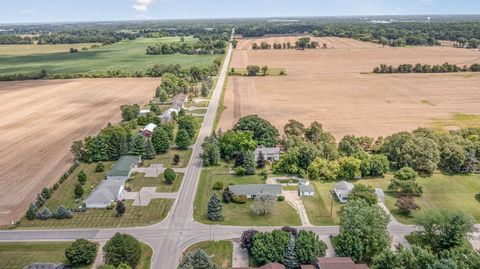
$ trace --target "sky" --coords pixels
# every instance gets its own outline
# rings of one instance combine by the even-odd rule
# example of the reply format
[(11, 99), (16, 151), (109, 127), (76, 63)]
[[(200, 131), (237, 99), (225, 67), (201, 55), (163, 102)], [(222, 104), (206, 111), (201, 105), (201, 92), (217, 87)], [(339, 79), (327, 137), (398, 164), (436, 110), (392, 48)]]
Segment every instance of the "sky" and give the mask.
[(224, 18), (259, 17), (312, 16), (376, 15), (404, 15), (427, 14), (480, 14), (480, 0), (474, 0), (334, 0), (79, 0), (1, 0), (0, 5), (0, 23), (62, 22), (135, 20), (152, 19)]

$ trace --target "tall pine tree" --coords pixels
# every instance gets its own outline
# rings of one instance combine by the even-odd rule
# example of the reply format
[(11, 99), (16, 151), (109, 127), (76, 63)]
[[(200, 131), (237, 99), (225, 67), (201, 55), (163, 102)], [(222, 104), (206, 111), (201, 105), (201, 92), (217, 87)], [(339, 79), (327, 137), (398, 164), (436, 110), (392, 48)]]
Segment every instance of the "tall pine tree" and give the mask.
[(93, 161), (97, 162), (100, 161), (107, 161), (109, 160), (108, 153), (108, 147), (104, 137), (100, 135), (98, 135), (95, 139), (94, 146)]
[(285, 254), (284, 258), (283, 263), (287, 269), (297, 269), (299, 268), (299, 264), (296, 253), (295, 248), (295, 240), (292, 235), (289, 241), (285, 250)]
[(208, 218), (213, 221), (220, 221), (224, 220), (223, 211), (223, 206), (221, 202), (215, 193), (213, 193), (208, 203)]
[(170, 147), (171, 143), (170, 137), (169, 136), (167, 132), (162, 128), (155, 128), (155, 129), (152, 136), (152, 142), (154, 147), (157, 154), (166, 153)]
[(144, 139), (142, 136), (138, 135), (134, 138), (133, 142), (131, 152), (132, 155), (139, 156), (143, 156), (145, 150), (144, 145)]
[(155, 158), (156, 153), (151, 140), (150, 139), (146, 139), (144, 145), (145, 150), (143, 156), (144, 159), (150, 159), (150, 160)]

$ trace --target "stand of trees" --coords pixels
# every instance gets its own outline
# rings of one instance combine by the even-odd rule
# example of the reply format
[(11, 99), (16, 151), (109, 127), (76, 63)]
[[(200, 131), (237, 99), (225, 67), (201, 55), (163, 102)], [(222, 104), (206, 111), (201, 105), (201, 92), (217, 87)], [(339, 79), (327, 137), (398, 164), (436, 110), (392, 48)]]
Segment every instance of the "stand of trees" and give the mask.
[(225, 53), (225, 49), (228, 43), (229, 39), (229, 35), (203, 35), (198, 37), (199, 40), (191, 43), (183, 42), (162, 43), (147, 47), (146, 52), (148, 54), (183, 54), (192, 55), (223, 54)]
[(20, 44), (33, 44), (33, 39), (30, 37), (22, 37), (14, 35), (0, 35), (0, 45)]
[[(269, 44), (265, 42), (261, 42), (259, 46), (256, 42), (252, 44), (252, 49), (255, 50), (261, 50), (280, 49), (315, 49), (321, 46), (320, 45), (319, 43), (315, 41), (311, 41), (310, 37), (303, 37), (298, 39), (293, 46), (290, 42), (278, 43)], [(327, 44), (323, 44), (322, 48), (327, 48)]]
[(380, 66), (374, 68), (373, 72), (376, 73), (434, 73), (457, 72), (480, 72), (480, 64), (477, 63), (473, 64), (469, 67), (465, 65), (462, 67), (456, 66), (458, 65), (445, 63), (442, 65), (434, 65), (432, 66), (427, 64), (423, 64), (417, 63), (416, 65), (408, 64), (402, 64), (397, 67), (393, 67), (392, 65), (381, 64)]

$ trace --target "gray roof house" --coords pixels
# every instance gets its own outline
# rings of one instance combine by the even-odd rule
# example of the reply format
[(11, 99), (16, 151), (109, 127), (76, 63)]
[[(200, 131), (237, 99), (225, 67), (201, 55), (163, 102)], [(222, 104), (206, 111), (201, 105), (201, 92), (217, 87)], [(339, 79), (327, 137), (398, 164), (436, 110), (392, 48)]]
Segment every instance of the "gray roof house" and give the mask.
[(340, 181), (334, 185), (334, 190), (333, 190), (336, 195), (341, 203), (343, 203), (347, 202), (348, 196), (351, 192), (353, 190), (354, 186), (353, 184), (345, 181)]
[(95, 189), (91, 194), (84, 202), (87, 208), (105, 208), (113, 202), (117, 200), (121, 200), (123, 195), (125, 180), (103, 180)]
[(137, 166), (141, 161), (141, 157), (139, 156), (122, 156), (107, 173), (107, 180), (122, 180), (124, 181), (128, 179), (131, 173), (131, 169)]
[(24, 267), (23, 269), (63, 269), (65, 268), (63, 264), (49, 263), (33, 263), (29, 265)]
[(246, 198), (255, 198), (255, 196), (262, 194), (271, 194), (277, 196), (282, 194), (282, 185), (280, 184), (249, 184), (245, 185), (233, 185), (229, 186), (229, 190), (235, 195), (244, 195), (248, 197)]
[(311, 185), (299, 185), (298, 188), (298, 195), (301, 197), (310, 196), (314, 196), (315, 191), (313, 186)]
[(175, 96), (172, 101), (172, 108), (173, 108), (179, 111), (180, 110), (182, 109), (186, 99), (187, 95), (185, 94), (179, 94)]
[(276, 147), (271, 147), (259, 146), (254, 150), (253, 154), (254, 154), (255, 161), (257, 161), (261, 151), (262, 154), (263, 152), (264, 158), (264, 159), (272, 162), (277, 161), (279, 160), (280, 156), (280, 148)]

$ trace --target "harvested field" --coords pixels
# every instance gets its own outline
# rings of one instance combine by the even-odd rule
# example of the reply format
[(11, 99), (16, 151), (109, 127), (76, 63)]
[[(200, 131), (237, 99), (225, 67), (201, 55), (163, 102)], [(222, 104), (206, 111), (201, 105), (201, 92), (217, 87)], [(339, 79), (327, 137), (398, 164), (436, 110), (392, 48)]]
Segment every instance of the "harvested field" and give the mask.
[[(296, 119), (306, 124), (316, 120), (323, 124), (324, 128), (340, 138), (346, 134), (377, 136), (384, 136), (397, 132), (430, 125), (434, 119), (447, 119), (452, 117), (452, 113), (480, 114), (480, 93), (477, 88), (480, 83), (480, 73), (414, 74), (371, 74), (373, 68), (383, 63), (397, 65), (404, 63), (442, 64), (446, 62), (462, 66), (480, 62), (480, 52), (476, 50), (458, 49), (446, 47), (366, 48), (355, 46), (360, 41), (352, 40), (349, 48), (321, 49), (300, 51), (292, 50), (235, 50), (231, 66), (237, 68), (242, 68), (251, 64), (286, 69), (288, 76), (246, 77), (230, 77), (224, 103), (226, 108), (222, 115), (219, 126), (226, 131), (243, 115), (256, 114), (269, 120), (280, 130), (289, 119)], [(247, 47), (253, 40), (241, 40), (238, 47)]]
[[(325, 43), (328, 48), (366, 48), (379, 48), (383, 45), (372, 43), (359, 41), (354, 39), (331, 37), (316, 37), (304, 35), (310, 37), (312, 41), (317, 41), (321, 46)], [(273, 37), (257, 38), (249, 38), (241, 39), (237, 46), (237, 50), (252, 50), (252, 44), (256, 42), (259, 46), (261, 42), (265, 42), (269, 44), (278, 43), (285, 43), (290, 42), (293, 47), (298, 40), (303, 36), (271, 36)]]
[(0, 225), (9, 224), (20, 217), (28, 206), (35, 198), (37, 193), (45, 186), (53, 184), (69, 168), (73, 161), (70, 148), (72, 142), (89, 135), (94, 135), (109, 122), (119, 122), (121, 113), (119, 107), (124, 104), (145, 103), (152, 97), (159, 79), (96, 79), (40, 81), (0, 82), (0, 119), (0, 169), (1, 173), (0, 182), (2, 186), (0, 190)]

